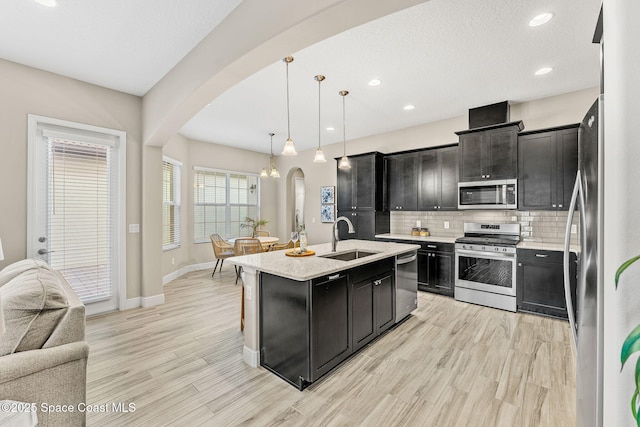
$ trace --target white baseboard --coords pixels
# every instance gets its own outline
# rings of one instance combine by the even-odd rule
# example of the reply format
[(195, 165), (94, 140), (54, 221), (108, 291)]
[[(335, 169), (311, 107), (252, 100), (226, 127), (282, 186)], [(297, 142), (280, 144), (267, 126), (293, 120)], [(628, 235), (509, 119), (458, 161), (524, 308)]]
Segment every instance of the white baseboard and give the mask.
[(134, 298), (127, 299), (126, 298), (124, 308), (123, 306), (121, 310), (127, 310), (139, 307), (141, 306), (141, 299), (140, 297), (136, 297)]
[(256, 369), (259, 365), (259, 351), (255, 351), (245, 346), (243, 346), (243, 361), (248, 365)]
[(147, 297), (141, 297), (140, 300), (140, 306), (143, 307), (150, 307), (158, 305), (164, 304), (165, 301), (164, 294), (160, 294), (155, 296)]
[(208, 262), (206, 263), (202, 263), (189, 265), (181, 268), (171, 273), (170, 273), (163, 277), (163, 286), (189, 272), (209, 269), (213, 269), (215, 265), (215, 262)]

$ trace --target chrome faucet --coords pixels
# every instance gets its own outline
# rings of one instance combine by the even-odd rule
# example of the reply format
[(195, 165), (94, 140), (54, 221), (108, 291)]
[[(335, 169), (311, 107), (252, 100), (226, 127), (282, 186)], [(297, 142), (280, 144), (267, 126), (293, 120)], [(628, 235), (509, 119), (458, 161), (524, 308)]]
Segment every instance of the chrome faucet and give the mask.
[(332, 252), (336, 252), (336, 247), (338, 239), (339, 241), (337, 225), (340, 220), (345, 221), (348, 225), (348, 232), (351, 234), (355, 233), (355, 231), (354, 227), (352, 223), (348, 218), (344, 216), (341, 216), (337, 218), (333, 224), (332, 235)]

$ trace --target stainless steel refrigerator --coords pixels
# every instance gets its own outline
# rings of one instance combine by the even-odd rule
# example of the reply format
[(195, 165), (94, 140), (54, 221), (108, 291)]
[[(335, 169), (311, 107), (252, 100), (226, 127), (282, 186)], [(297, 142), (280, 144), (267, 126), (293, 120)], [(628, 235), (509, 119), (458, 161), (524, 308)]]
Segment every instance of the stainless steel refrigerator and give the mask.
[[(603, 315), (602, 244), (601, 238), (603, 213), (602, 194), (602, 117), (603, 95), (600, 95), (584, 117), (579, 130), (578, 143), (578, 169), (570, 207), (565, 236), (564, 273), (565, 277), (565, 294), (570, 323), (576, 348), (576, 413), (578, 426), (603, 426)], [(577, 288), (573, 301), (569, 283), (569, 259), (571, 228), (574, 218), (573, 212), (577, 208), (579, 219), (579, 244)]]

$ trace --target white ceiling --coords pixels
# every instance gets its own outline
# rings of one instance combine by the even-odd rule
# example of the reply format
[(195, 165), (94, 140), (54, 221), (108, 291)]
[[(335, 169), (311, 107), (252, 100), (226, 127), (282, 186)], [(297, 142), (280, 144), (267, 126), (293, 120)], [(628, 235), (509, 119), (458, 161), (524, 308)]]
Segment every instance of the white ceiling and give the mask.
[[(318, 85), (312, 77), (323, 73), (327, 78), (322, 84), (322, 145), (342, 141), (342, 100), (337, 91), (344, 89), (351, 91), (346, 98), (346, 138), (352, 139), (465, 114), (469, 108), (506, 100), (516, 103), (597, 86), (599, 81), (599, 48), (591, 42), (601, 2), (597, 0), (432, 0), (351, 30), (292, 54), (296, 60), (289, 66), (291, 105), (291, 135), (299, 151), (318, 144)], [(186, 2), (171, 0), (59, 0), (58, 8), (46, 9), (30, 0), (3, 0), (0, 4), (0, 57), (132, 94), (143, 95), (230, 12), (239, 4), (241, 0), (190, 0)], [(265, 152), (269, 151), (269, 132), (274, 132), (274, 153), (280, 151), (287, 134), (285, 64), (278, 61), (223, 93), (184, 126), (181, 133), (190, 138)], [(526, 25), (532, 17), (547, 10), (556, 14), (551, 23), (532, 29)], [(544, 65), (554, 67), (553, 73), (538, 78), (532, 74)], [(366, 84), (374, 77), (383, 83), (375, 88)], [(410, 111), (402, 110), (407, 103), (417, 107)], [(326, 126), (336, 127), (334, 132), (325, 131)]]

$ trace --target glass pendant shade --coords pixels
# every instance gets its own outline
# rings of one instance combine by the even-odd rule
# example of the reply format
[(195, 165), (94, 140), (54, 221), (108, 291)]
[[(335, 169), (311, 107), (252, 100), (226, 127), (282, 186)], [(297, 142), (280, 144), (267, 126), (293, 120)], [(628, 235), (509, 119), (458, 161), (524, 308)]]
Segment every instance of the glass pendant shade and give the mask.
[(275, 166), (272, 166), (270, 174), (270, 177), (275, 178), (280, 178), (280, 175), (278, 170)]
[(315, 153), (315, 155), (313, 161), (313, 162), (318, 163), (325, 163), (326, 161), (325, 155), (324, 154), (321, 148), (318, 148)]
[(266, 167), (263, 167), (261, 172), (260, 175), (261, 178), (266, 178), (270, 175), (269, 174)]
[(283, 148), (282, 155), (289, 156), (297, 155), (296, 149), (292, 139), (290, 135), (290, 112), (289, 89), (289, 73), (288, 69), (289, 67), (289, 63), (293, 62), (294, 59), (291, 55), (282, 59), (282, 61), (286, 63), (286, 84), (287, 106), (287, 119), (288, 133), (288, 137)]
[(350, 162), (347, 156), (343, 156), (340, 161), (338, 167), (341, 169), (350, 169), (351, 167)]
[(292, 138), (288, 138), (285, 143), (285, 144), (283, 148), (282, 155), (290, 156), (297, 155), (297, 154), (294, 143), (291, 139)]

